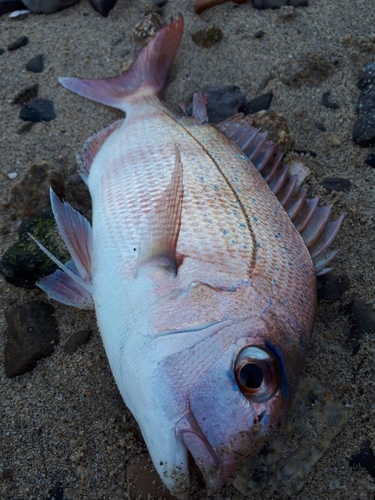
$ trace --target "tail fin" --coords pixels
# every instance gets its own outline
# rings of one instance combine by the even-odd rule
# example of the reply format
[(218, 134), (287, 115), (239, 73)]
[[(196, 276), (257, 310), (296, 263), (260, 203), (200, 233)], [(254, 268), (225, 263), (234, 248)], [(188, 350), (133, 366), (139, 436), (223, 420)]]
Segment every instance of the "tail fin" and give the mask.
[(77, 78), (59, 78), (60, 83), (66, 88), (86, 98), (126, 111), (127, 103), (129, 97), (148, 88), (157, 95), (163, 91), (168, 75), (181, 41), (184, 25), (182, 17), (172, 19), (171, 23), (161, 28), (155, 36), (139, 54), (128, 69), (119, 76), (105, 79), (82, 80)]

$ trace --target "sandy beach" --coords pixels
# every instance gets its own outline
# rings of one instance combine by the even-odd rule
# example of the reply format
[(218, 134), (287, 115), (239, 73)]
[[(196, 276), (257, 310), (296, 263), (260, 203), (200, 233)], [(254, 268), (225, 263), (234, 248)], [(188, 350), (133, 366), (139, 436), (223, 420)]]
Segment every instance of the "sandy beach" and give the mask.
[[(180, 101), (190, 103), (194, 92), (207, 86), (233, 84), (239, 87), (249, 100), (267, 92), (274, 93), (271, 108), (286, 118), (297, 149), (313, 151), (317, 156), (305, 155), (303, 160), (312, 172), (305, 183), (311, 196), (320, 196), (322, 204), (333, 203), (332, 219), (345, 212), (346, 218), (333, 247), (341, 250), (333, 262), (333, 274), (349, 276), (350, 285), (338, 301), (321, 300), (304, 374), (319, 380), (347, 409), (347, 422), (328, 450), (314, 467), (297, 499), (369, 499), (375, 496), (375, 479), (365, 468), (353, 468), (349, 461), (364, 445), (375, 449), (375, 332), (365, 332), (360, 336), (358, 352), (353, 355), (347, 306), (355, 300), (362, 300), (375, 309), (375, 262), (373, 240), (375, 225), (375, 170), (363, 161), (375, 148), (361, 148), (351, 140), (358, 96), (357, 80), (360, 69), (375, 58), (374, 9), (367, 0), (310, 0), (308, 8), (297, 8), (289, 19), (277, 10), (255, 10), (250, 2), (238, 7), (230, 2), (195, 15), (190, 1), (170, 0), (163, 9), (164, 21), (180, 11), (185, 18), (185, 32), (164, 98), (169, 107), (178, 112)], [(0, 473), (0, 498), (7, 500), (118, 500), (135, 497), (128, 491), (126, 468), (135, 456), (147, 457), (147, 450), (136, 423), (124, 404), (113, 379), (96, 325), (94, 313), (75, 309), (50, 301), (42, 292), (13, 286), (0, 275)], [(89, 195), (76, 180), (77, 167), (76, 158), (87, 138), (122, 117), (122, 112), (81, 98), (66, 90), (58, 83), (58, 76), (97, 78), (117, 75), (131, 62), (142, 46), (133, 36), (134, 26), (142, 20), (150, 2), (142, 0), (119, 0), (107, 19), (102, 17), (85, 0), (52, 16), (30, 14), (20, 19), (0, 18), (0, 48), (5, 48), (24, 34), (30, 41), (25, 47), (0, 54), (0, 169), (3, 174), (17, 173), (15, 180), (3, 175), (0, 179), (0, 201), (5, 205), (12, 187), (33, 164), (52, 162), (65, 179), (67, 201), (90, 217)], [(8, 378), (3, 367), (4, 349), (7, 340), (5, 312), (30, 300), (42, 300), (54, 306), (61, 338), (52, 355), (38, 362), (34, 370), (14, 378)], [(37, 123), (26, 133), (17, 133), (25, 123), (19, 117), (20, 107), (10, 103), (19, 92), (35, 83), (39, 84), (38, 97), (53, 100), (56, 119)], [(305, 54), (313, 54), (327, 63), (327, 74), (321, 82), (304, 81), (299, 87), (287, 85), (280, 77), (285, 64)], [(13, 207), (5, 206), (0, 211), (1, 231), (0, 254), (16, 241), (21, 216)], [(210, 497), (202, 486), (194, 485), (191, 499), (238, 500), (245, 497), (230, 484)], [(223, 32), (222, 40), (208, 49), (193, 43), (192, 34), (213, 24)], [(90, 340), (69, 356), (63, 348), (70, 335), (79, 330), (93, 330)], [(325, 177), (338, 177), (350, 180), (350, 189), (330, 192), (321, 185)], [(26, 72), (25, 63), (39, 54), (44, 54), (44, 71), (39, 73)], [(339, 108), (332, 109), (322, 105), (322, 96), (326, 91)], [(265, 33), (259, 39), (253, 35), (260, 30)]]

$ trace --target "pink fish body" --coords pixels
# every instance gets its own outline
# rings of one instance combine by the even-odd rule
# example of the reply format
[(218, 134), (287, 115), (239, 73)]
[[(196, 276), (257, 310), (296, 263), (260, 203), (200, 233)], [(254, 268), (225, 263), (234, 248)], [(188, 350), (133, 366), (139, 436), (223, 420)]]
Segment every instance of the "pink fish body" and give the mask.
[(188, 452), (193, 457), (210, 488), (219, 488), (283, 421), (296, 391), (315, 317), (316, 301), (316, 272), (327, 272), (326, 263), (335, 255), (328, 248), (340, 225), (342, 219), (327, 224), (330, 207), (318, 208), (316, 200), (306, 200), (306, 194), (287, 173), (273, 144), (252, 127), (249, 119), (237, 116), (216, 127), (206, 124), (204, 97), (195, 97), (193, 118), (176, 116), (158, 99), (182, 37), (183, 22), (180, 17), (161, 30), (123, 75), (105, 80), (60, 79), (63, 85), (81, 95), (126, 111), (126, 119), (115, 123), (89, 140), (84, 149), (82, 172), (91, 193), (93, 208), (92, 226), (68, 205), (51, 193), (52, 206), (63, 237), (72, 255), (72, 261), (39, 284), (52, 298), (77, 307), (95, 307), (99, 328), (114, 377), (124, 400), (138, 422), (156, 469), (170, 490), (182, 498), (189, 490)]

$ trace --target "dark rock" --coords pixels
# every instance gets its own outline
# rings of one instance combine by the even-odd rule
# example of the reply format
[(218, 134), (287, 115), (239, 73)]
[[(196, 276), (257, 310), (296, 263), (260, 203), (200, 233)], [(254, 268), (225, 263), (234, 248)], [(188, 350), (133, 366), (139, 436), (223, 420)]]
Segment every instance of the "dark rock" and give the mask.
[(168, 2), (168, 0), (153, 0), (153, 5), (156, 7), (164, 7)]
[(325, 132), (327, 130), (324, 124), (325, 123), (319, 122), (314, 122), (315, 127), (319, 130), (323, 132)]
[(20, 112), (19, 117), (24, 120), (34, 122), (46, 121), (46, 122), (50, 121), (56, 117), (54, 110), (54, 105), (52, 100), (34, 99), (23, 106)]
[(1, 48), (0, 49), (0, 55), (1, 55), (5, 53), (5, 49)]
[(4, 468), (6, 469), (3, 469), (1, 474), (1, 478), (3, 481), (6, 480), (12, 479), (13, 473), (14, 472), (13, 469), (9, 468)]
[(213, 25), (205, 29), (197, 31), (192, 36), (193, 41), (199, 46), (205, 48), (210, 48), (221, 40), (223, 36), (221, 29)]
[(108, 16), (110, 11), (115, 5), (117, 1), (118, 0), (90, 0), (90, 3), (94, 9), (95, 10), (101, 14), (102, 16), (106, 17)]
[(33, 165), (29, 168), (24, 177), (13, 186), (10, 192), (10, 197), (9, 202), (22, 216), (28, 216), (34, 213), (41, 207), (45, 207), (49, 206), (49, 191), (51, 187), (61, 199), (64, 195), (64, 179), (61, 173), (57, 171), (55, 165), (49, 162), (41, 162), (43, 163)]
[(0, 0), (0, 16), (4, 14), (12, 12), (18, 10), (22, 10), (24, 9), (24, 5), (22, 1), (14, 0)]
[(26, 65), (26, 70), (32, 72), (37, 73), (41, 73), (44, 69), (44, 63), (43, 58), (44, 56), (45, 55), (41, 54), (29, 60)]
[(375, 144), (375, 112), (373, 115), (369, 114), (361, 114), (354, 123), (352, 135), (353, 141), (357, 143), (360, 147), (367, 147)]
[(322, 105), (328, 108), (333, 109), (339, 109), (340, 107), (341, 106), (337, 103), (333, 102), (330, 101), (331, 91), (327, 91), (323, 93), (322, 100)]
[(78, 2), (80, 0), (23, 0), (23, 2), (27, 8), (31, 11), (35, 13), (39, 13), (50, 14), (66, 8)]
[(64, 492), (62, 484), (60, 481), (58, 481), (55, 487), (54, 487), (50, 490), (49, 495), (46, 499), (47, 500), (64, 500)]
[(6, 314), (6, 320), (8, 324), (8, 338), (4, 351), (6, 375), (10, 378), (17, 376), (32, 370), (35, 368), (37, 361), (52, 354), (54, 347), (59, 342), (59, 335), (57, 327), (57, 322), (54, 316), (54, 309), (51, 305), (41, 302), (33, 301), (11, 309)]
[(23, 135), (29, 133), (32, 128), (34, 124), (33, 122), (27, 122), (18, 129), (17, 132), (18, 135)]
[(261, 30), (257, 30), (254, 35), (255, 36), (253, 37), (258, 39), (263, 37), (265, 33), (264, 31), (260, 29)]
[(39, 84), (35, 84), (31, 86), (24, 89), (16, 95), (12, 102), (12, 104), (19, 105), (23, 105), (30, 101), (31, 100), (36, 98), (37, 97), (39, 88)]
[(352, 455), (349, 464), (353, 467), (358, 465), (366, 469), (369, 474), (375, 479), (375, 457), (372, 449), (366, 446), (362, 448), (358, 454)]
[(375, 333), (375, 311), (370, 305), (363, 301), (359, 300), (355, 300), (349, 304), (348, 309), (352, 327), (358, 335), (362, 335), (366, 333)]
[(322, 186), (330, 192), (333, 191), (343, 191), (349, 188), (351, 184), (349, 180), (348, 179), (340, 178), (324, 178), (322, 182)]
[(29, 40), (28, 39), (26, 36), (21, 36), (21, 37), (16, 40), (16, 41), (12, 43), (7, 47), (9, 51), (13, 51), (18, 49), (22, 47), (27, 45)]
[(6, 281), (16, 286), (31, 289), (36, 287), (35, 283), (42, 278), (56, 271), (57, 267), (44, 253), (29, 236), (29, 233), (33, 235), (57, 257), (61, 261), (65, 262), (71, 258), (56, 237), (56, 226), (53, 214), (50, 209), (43, 209), (33, 216), (23, 220), (18, 231), (18, 241), (5, 252), (0, 260), (0, 271), (4, 276)]
[[(204, 89), (203, 92), (207, 100), (207, 111), (210, 124), (211, 123), (217, 123), (224, 120), (237, 113), (244, 107), (246, 100), (246, 96), (242, 93), (238, 87), (231, 85), (225, 85), (223, 86), (217, 86)], [(192, 112), (192, 106), (189, 106), (187, 110), (190, 115)]]
[(144, 455), (140, 455), (130, 460), (126, 468), (126, 477), (128, 485), (128, 493), (130, 498), (162, 498), (165, 500), (177, 500), (177, 498), (167, 491), (162, 482), (158, 474), (154, 468), (149, 457)]
[(374, 84), (375, 84), (375, 62), (374, 62), (367, 64), (361, 69), (358, 80), (357, 85), (360, 90), (365, 90), (369, 85)]
[(79, 331), (72, 334), (67, 341), (64, 346), (64, 352), (67, 354), (73, 354), (79, 346), (86, 344), (89, 340), (91, 336), (91, 330), (87, 330), (85, 331)]
[(289, 61), (283, 65), (281, 67), (279, 72), (281, 81), (289, 86), (300, 87), (304, 81), (313, 85), (317, 85), (327, 77), (329, 73), (329, 65), (326, 60), (314, 54), (307, 54), (299, 56), (295, 59)]
[(370, 154), (366, 157), (365, 162), (365, 163), (374, 168), (375, 168), (375, 154)]
[(278, 9), (283, 6), (304, 7), (308, 7), (308, 0), (253, 0), (253, 7), (259, 10), (270, 9)]
[(247, 102), (242, 111), (246, 115), (255, 113), (259, 111), (268, 110), (271, 104), (272, 99), (274, 95), (270, 92), (259, 96), (248, 102)]
[(340, 276), (336, 276), (329, 274), (318, 277), (318, 294), (319, 298), (327, 300), (334, 301), (339, 300), (342, 295), (349, 286), (350, 284), (350, 280), (348, 276), (344, 275)]

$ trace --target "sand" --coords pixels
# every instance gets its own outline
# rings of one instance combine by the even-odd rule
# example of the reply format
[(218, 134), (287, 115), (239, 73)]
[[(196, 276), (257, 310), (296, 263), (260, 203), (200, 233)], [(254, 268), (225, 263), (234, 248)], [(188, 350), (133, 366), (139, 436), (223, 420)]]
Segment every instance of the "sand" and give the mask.
[[(345, 211), (347, 215), (336, 244), (341, 250), (334, 262), (335, 273), (348, 275), (352, 283), (339, 302), (320, 302), (317, 320), (304, 373), (319, 379), (347, 407), (348, 419), (346, 426), (314, 468), (299, 498), (306, 499), (374, 498), (375, 481), (365, 469), (353, 470), (348, 459), (366, 443), (375, 447), (375, 335), (369, 334), (362, 336), (360, 352), (354, 356), (348, 342), (349, 328), (345, 306), (356, 298), (375, 305), (373, 236), (375, 227), (375, 170), (362, 162), (371, 149), (361, 149), (350, 140), (359, 90), (355, 85), (360, 67), (374, 59), (374, 10), (367, 0), (311, 0), (308, 8), (298, 8), (293, 19), (283, 20), (278, 11), (255, 11), (249, 3), (235, 8), (231, 2), (205, 12), (199, 17), (194, 14), (190, 1), (176, 0), (165, 7), (165, 19), (179, 11), (185, 16), (186, 30), (165, 96), (167, 104), (177, 111), (179, 101), (190, 101), (193, 92), (207, 85), (236, 84), (251, 98), (269, 90), (274, 93), (272, 109), (284, 115), (296, 140), (296, 148), (316, 151), (316, 158), (307, 162), (313, 173), (308, 181), (311, 194), (320, 195), (323, 203), (333, 202), (335, 216)], [(53, 355), (39, 362), (34, 371), (8, 380), (0, 362), (0, 469), (12, 469), (12, 478), (0, 482), (0, 497), (7, 500), (44, 499), (59, 480), (63, 486), (65, 499), (127, 499), (125, 463), (135, 456), (148, 454), (139, 432), (113, 381), (92, 313), (78, 311), (55, 303), (61, 339)], [(140, 49), (140, 44), (132, 39), (132, 28), (142, 19), (147, 1), (120, 0), (107, 19), (101, 17), (83, 0), (76, 6), (49, 16), (30, 15), (21, 20), (12, 20), (5, 16), (0, 17), (0, 47), (5, 47), (22, 35), (29, 36), (29, 44), (21, 49), (0, 55), (0, 151), (1, 172), (18, 172), (17, 180), (0, 179), (0, 200), (6, 200), (10, 188), (33, 163), (50, 160), (67, 177), (75, 171), (76, 157), (88, 137), (122, 116), (120, 112), (80, 98), (62, 88), (57, 81), (58, 76), (103, 77), (118, 74)], [(318, 85), (304, 84), (299, 88), (289, 87), (280, 81), (277, 70), (280, 64), (308, 52), (326, 57), (331, 67), (328, 77)], [(20, 90), (36, 82), (40, 85), (39, 97), (55, 100), (56, 120), (35, 125), (28, 134), (17, 135), (22, 123), (18, 116), (19, 109), (9, 103)], [(0, 278), (0, 350), (2, 354), (6, 340), (4, 312), (10, 307), (35, 299), (48, 300), (41, 292), (13, 287)], [(209, 50), (193, 44), (191, 34), (213, 23), (223, 29), (223, 39)], [(63, 346), (71, 332), (90, 328), (94, 333), (89, 343), (70, 356), (64, 353)], [(2, 212), (8, 232), (1, 236), (1, 253), (15, 241), (20, 218), (6, 208)], [(327, 176), (348, 178), (352, 183), (349, 191), (329, 194), (319, 184)], [(42, 52), (45, 56), (45, 71), (39, 75), (25, 71), (25, 62)], [(232, 485), (209, 498), (240, 499), (241, 495)], [(340, 109), (334, 110), (321, 106), (322, 93), (331, 90), (331, 99), (340, 104)], [(192, 498), (208, 498), (207, 492), (201, 489), (192, 493)], [(326, 132), (319, 131), (313, 122), (325, 122)], [(254, 39), (254, 33), (261, 29), (265, 33), (261, 39)]]

